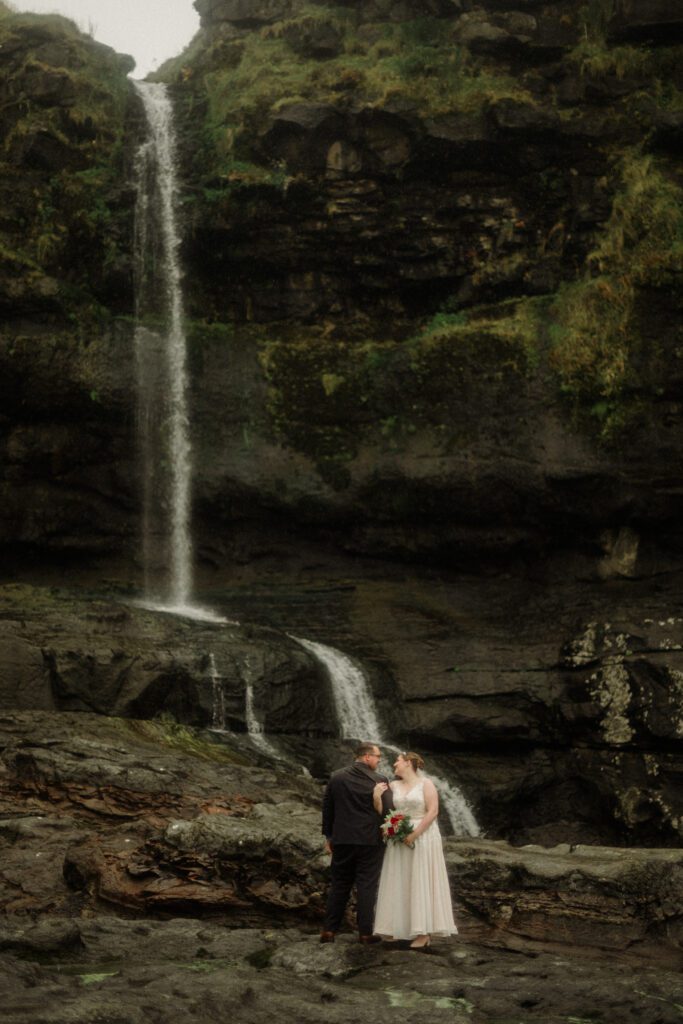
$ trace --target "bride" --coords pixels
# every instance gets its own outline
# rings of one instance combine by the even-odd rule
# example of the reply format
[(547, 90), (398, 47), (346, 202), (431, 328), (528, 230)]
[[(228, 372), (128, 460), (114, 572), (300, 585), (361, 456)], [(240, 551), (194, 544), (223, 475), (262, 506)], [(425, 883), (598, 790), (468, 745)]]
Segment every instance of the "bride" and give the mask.
[[(424, 760), (418, 755), (411, 752), (398, 755), (393, 768), (397, 779), (390, 784), (393, 796), (394, 809), (409, 816), (415, 830), (400, 843), (389, 843), (384, 857), (379, 886), (374, 928), (375, 934), (394, 939), (412, 939), (411, 949), (423, 949), (429, 946), (431, 935), (445, 936), (457, 933), (452, 911), (450, 890), (437, 818), (439, 805), (438, 794), (433, 782), (423, 775)], [(376, 811), (383, 815), (381, 795), (388, 788), (385, 782), (374, 787), (373, 796)]]

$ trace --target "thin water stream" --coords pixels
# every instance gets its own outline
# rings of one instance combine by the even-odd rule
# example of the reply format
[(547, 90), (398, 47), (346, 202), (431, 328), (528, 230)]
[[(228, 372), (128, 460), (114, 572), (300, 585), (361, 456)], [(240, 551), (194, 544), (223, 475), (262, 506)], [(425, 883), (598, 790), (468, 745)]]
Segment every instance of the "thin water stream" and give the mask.
[[(189, 428), (188, 391), (181, 268), (179, 259), (180, 239), (176, 215), (178, 189), (172, 103), (163, 84), (135, 82), (146, 114), (147, 134), (137, 153), (136, 262), (136, 347), (139, 383), (138, 417), (143, 476), (143, 550), (147, 596), (172, 609), (191, 608), (193, 552), (190, 522), (191, 506), (192, 453)], [(155, 578), (162, 578), (161, 593), (156, 593)]]

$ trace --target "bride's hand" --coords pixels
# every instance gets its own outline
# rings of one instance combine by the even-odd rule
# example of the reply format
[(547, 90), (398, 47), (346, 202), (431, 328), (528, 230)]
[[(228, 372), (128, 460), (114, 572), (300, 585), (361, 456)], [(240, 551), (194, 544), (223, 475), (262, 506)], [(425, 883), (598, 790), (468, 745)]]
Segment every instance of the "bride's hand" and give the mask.
[(388, 784), (384, 783), (377, 783), (374, 788), (373, 795), (381, 796), (388, 788)]
[(416, 837), (413, 833), (410, 833), (403, 841), (404, 844), (412, 847), (414, 844)]

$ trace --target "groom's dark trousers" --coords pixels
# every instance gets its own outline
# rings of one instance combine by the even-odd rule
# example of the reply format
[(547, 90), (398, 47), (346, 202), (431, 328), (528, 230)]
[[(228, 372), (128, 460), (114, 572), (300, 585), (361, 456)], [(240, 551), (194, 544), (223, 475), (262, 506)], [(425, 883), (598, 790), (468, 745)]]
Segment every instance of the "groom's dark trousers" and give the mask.
[(324, 929), (331, 932), (337, 932), (340, 927), (352, 888), (355, 882), (357, 895), (357, 924), (360, 935), (371, 935), (373, 931), (374, 911), (384, 851), (382, 846), (367, 846), (356, 844), (340, 844), (334, 843), (331, 866), (331, 883), (328, 891)]
[[(335, 932), (339, 930), (353, 885), (356, 885), (358, 930), (361, 935), (371, 935), (373, 930), (374, 911), (384, 850), (380, 830), (381, 819), (374, 808), (372, 796), (374, 787), (378, 782), (388, 782), (386, 777), (374, 771), (363, 762), (356, 761), (353, 765), (335, 772), (328, 783), (323, 800), (322, 832), (332, 845), (331, 881), (327, 899), (324, 931)], [(382, 797), (387, 812), (392, 806), (391, 790)]]

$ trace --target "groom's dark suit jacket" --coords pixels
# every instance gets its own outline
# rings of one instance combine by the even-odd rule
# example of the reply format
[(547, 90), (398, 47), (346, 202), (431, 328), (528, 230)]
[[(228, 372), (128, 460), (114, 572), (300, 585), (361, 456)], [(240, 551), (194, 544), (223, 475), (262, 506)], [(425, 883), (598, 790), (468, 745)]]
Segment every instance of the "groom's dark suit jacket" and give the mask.
[[(374, 808), (372, 796), (374, 786), (379, 782), (388, 783), (389, 779), (373, 770), (363, 762), (355, 762), (351, 766), (338, 770), (330, 777), (323, 799), (322, 832), (328, 840), (335, 844), (381, 845), (380, 819)], [(383, 813), (387, 813), (394, 806), (390, 788), (382, 795)]]

